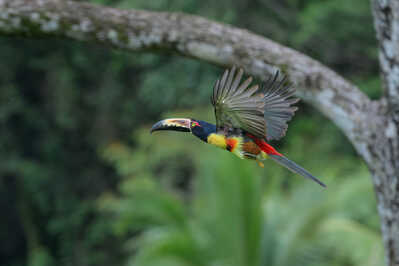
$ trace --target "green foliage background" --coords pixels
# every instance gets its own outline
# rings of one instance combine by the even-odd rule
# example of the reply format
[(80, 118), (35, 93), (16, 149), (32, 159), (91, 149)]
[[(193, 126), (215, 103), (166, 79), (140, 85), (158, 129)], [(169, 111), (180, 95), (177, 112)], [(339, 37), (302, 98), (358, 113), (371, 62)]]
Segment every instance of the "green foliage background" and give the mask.
[[(375, 200), (368, 171), (342, 133), (315, 110), (303, 104), (292, 122), (286, 138), (273, 145), (326, 182), (329, 188), (325, 190), (269, 162), (261, 169), (254, 162), (242, 161), (226, 152), (203, 144), (191, 136), (179, 133), (147, 134), (151, 124), (164, 117), (181, 116), (213, 121), (209, 99), (212, 84), (222, 70), (208, 64), (168, 54), (136, 54), (62, 40), (33, 40), (0, 38), (0, 45), (0, 194), (0, 264), (13, 266), (82, 265), (133, 265), (137, 266), (236, 265), (248, 266), (283, 265), (382, 265), (383, 253)], [(248, 29), (313, 56), (357, 84), (372, 98), (378, 98), (380, 91), (378, 72), (377, 45), (368, 1), (310, 0), (197, 1), (193, 0), (146, 1), (142, 0), (92, 0), (97, 3), (115, 7), (187, 12)]]

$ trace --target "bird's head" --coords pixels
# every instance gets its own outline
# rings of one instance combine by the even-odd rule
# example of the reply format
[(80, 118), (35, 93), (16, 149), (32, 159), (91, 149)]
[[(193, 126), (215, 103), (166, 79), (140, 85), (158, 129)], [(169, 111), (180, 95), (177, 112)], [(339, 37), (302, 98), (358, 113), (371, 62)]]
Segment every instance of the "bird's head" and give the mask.
[(197, 137), (206, 142), (207, 142), (207, 137), (212, 133), (216, 132), (216, 126), (207, 122), (199, 120), (183, 118), (172, 118), (168, 119), (162, 120), (153, 125), (150, 132), (165, 130), (177, 131), (186, 132), (190, 132)]

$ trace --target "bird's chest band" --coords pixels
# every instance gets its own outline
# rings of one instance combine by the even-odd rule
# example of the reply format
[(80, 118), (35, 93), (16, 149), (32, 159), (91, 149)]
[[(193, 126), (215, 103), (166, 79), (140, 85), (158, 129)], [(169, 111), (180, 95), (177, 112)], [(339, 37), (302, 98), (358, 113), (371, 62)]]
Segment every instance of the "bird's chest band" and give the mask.
[(238, 141), (236, 138), (228, 138), (224, 141), (226, 141), (226, 149), (231, 152), (234, 152), (235, 147), (236, 148)]
[(241, 145), (242, 147), (242, 138), (238, 137), (231, 137), (227, 138), (223, 135), (215, 134), (210, 134), (208, 138), (208, 143), (229, 151), (241, 158), (243, 157), (242, 152)]

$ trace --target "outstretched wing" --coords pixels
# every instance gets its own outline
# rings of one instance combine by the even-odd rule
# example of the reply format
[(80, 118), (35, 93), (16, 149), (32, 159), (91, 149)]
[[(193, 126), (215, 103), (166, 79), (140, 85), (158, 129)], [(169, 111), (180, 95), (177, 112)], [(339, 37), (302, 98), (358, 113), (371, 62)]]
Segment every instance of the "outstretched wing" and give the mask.
[(236, 69), (234, 66), (230, 71), (226, 70), (221, 79), (217, 80), (214, 86), (211, 101), (215, 109), (216, 123), (218, 130), (223, 129), (227, 129), (232, 130), (238, 128), (242, 129), (258, 137), (262, 137), (266, 136), (266, 127), (264, 117), (264, 100), (258, 85), (250, 86), (253, 77), (250, 77), (241, 83), (241, 80), (243, 75), (243, 71), (241, 68), (236, 74)]
[(264, 118), (266, 123), (267, 129), (266, 139), (269, 141), (272, 140), (277, 140), (285, 136), (288, 126), (287, 122), (291, 120), (295, 112), (298, 108), (292, 105), (298, 102), (300, 98), (293, 98), (294, 92), (295, 94), (295, 89), (286, 84), (286, 78), (284, 77), (281, 81), (277, 81), (278, 75), (278, 71), (272, 80), (271, 78), (265, 83), (264, 90)]
[(267, 81), (263, 89), (260, 89), (258, 85), (250, 86), (252, 81), (252, 76), (242, 82), (243, 70), (241, 69), (237, 72), (234, 66), (230, 71), (226, 70), (221, 79), (217, 80), (214, 86), (211, 101), (215, 110), (216, 122), (218, 130), (224, 129), (233, 130), (238, 128), (242, 129), (258, 138), (270, 140), (274, 139), (278, 139), (284, 136), (287, 128), (287, 123), (292, 117), (297, 107), (291, 107), (292, 104), (296, 103), (298, 99), (289, 98), (294, 94), (295, 90), (284, 85), (285, 80), (277, 81), (278, 73)]

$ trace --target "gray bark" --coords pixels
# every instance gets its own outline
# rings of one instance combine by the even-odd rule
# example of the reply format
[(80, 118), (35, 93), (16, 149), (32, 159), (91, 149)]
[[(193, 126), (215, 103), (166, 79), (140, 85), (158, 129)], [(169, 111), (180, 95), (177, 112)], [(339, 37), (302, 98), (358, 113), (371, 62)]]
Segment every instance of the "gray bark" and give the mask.
[(372, 161), (368, 164), (373, 176), (374, 184), (378, 200), (378, 208), (381, 219), (382, 233), (386, 249), (386, 254), (388, 265), (399, 265), (399, 1), (395, 0), (372, 0), (372, 7), (377, 38), (379, 41), (379, 56), (385, 96), (382, 100), (385, 104), (383, 111), (384, 122), (381, 125), (381, 129), (376, 136), (375, 145), (368, 148), (372, 153)]
[(398, 108), (399, 104), (399, 1), (373, 0), (372, 3), (372, 8), (374, 17), (375, 27), (377, 33), (377, 37), (379, 41), (379, 53), (382, 76), (384, 81), (386, 97), (392, 108)]
[(110, 46), (131, 51), (170, 51), (223, 66), (237, 65), (245, 68), (248, 73), (264, 80), (278, 68), (295, 84), (299, 95), (330, 119), (343, 131), (366, 162), (371, 172), (378, 201), (378, 209), (381, 219), (382, 231), (388, 265), (399, 265), (399, 115), (397, 107), (399, 103), (399, 76), (398, 43), (399, 36), (398, 1), (374, 0), (373, 5), (377, 35), (380, 41), (380, 58), (385, 87), (385, 95), (379, 101), (372, 101), (355, 86), (333, 71), (322, 64), (301, 53), (248, 31), (208, 20), (200, 17), (178, 13), (155, 12), (132, 10), (120, 10), (86, 3), (56, 0), (0, 0), (0, 34), (11, 36), (44, 37), (60, 37)]

